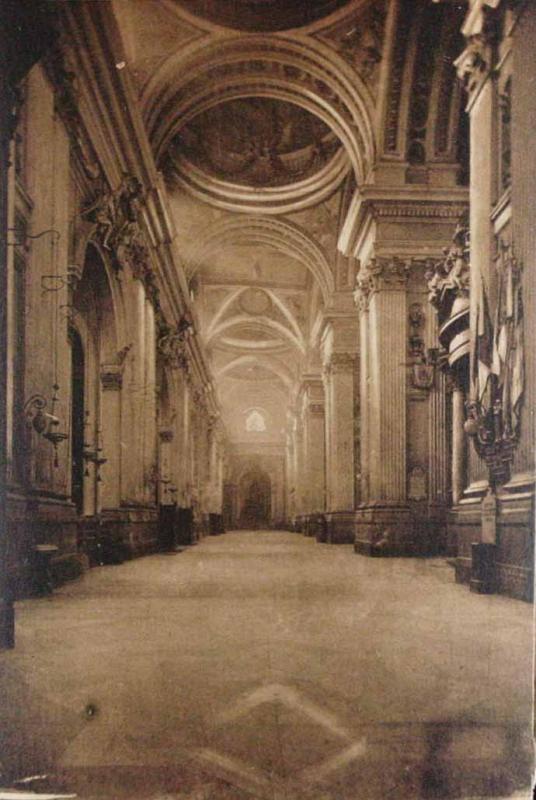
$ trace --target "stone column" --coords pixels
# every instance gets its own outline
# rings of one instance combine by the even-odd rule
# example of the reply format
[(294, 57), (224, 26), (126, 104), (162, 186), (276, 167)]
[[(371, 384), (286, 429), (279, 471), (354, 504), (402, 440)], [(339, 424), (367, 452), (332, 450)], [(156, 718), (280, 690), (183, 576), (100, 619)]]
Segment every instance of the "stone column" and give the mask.
[(305, 492), (306, 488), (305, 475), (304, 431), (303, 428), (303, 422), (299, 413), (296, 418), (295, 437), (295, 507), (297, 526), (299, 530), (303, 532), (303, 525), (304, 523), (303, 516), (305, 512)]
[(98, 500), (99, 510), (117, 509), (120, 505), (121, 499), (121, 406), (122, 368), (119, 364), (101, 365), (100, 376), (101, 383), (100, 404), (100, 427), (102, 439), (102, 453), (106, 460), (99, 471), (102, 479)]
[(174, 431), (170, 428), (162, 428), (159, 432), (159, 477), (158, 500), (160, 505), (172, 505), (175, 501), (174, 494), (171, 490), (172, 486), (172, 462), (171, 455), (174, 436)]
[(295, 512), (295, 485), (294, 456), (295, 458), (294, 449), (293, 431), (292, 429), (287, 433), (285, 454), (286, 456), (285, 466), (286, 474), (285, 478), (286, 492), (286, 503), (287, 525), (293, 527)]
[(465, 394), (462, 388), (454, 386), (452, 393), (452, 501), (455, 505), (459, 503), (462, 498), (466, 483), (466, 477), (465, 473), (466, 463), (466, 437), (464, 429), (465, 417)]
[(327, 540), (331, 543), (345, 543), (353, 541), (354, 535), (355, 482), (355, 455), (354, 422), (355, 401), (354, 394), (357, 360), (355, 352), (344, 352), (332, 351), (325, 366), (327, 453)]
[(156, 501), (156, 484), (157, 476), (156, 449), (156, 422), (157, 412), (156, 389), (156, 336), (154, 307), (150, 301), (146, 299), (145, 322), (145, 361), (143, 418), (144, 422), (143, 428), (144, 432), (143, 449), (144, 479), (144, 498), (147, 503), (153, 505)]
[(318, 401), (309, 402), (307, 407), (306, 436), (306, 445), (307, 461), (306, 465), (307, 485), (307, 505), (309, 514), (317, 514), (325, 511), (325, 439), (324, 416), (324, 404)]
[(368, 501), (370, 488), (370, 461), (369, 438), (369, 395), (368, 391), (370, 370), (369, 341), (369, 302), (368, 293), (356, 293), (356, 302), (358, 306), (360, 315), (360, 374), (359, 378), (360, 390), (360, 473), (361, 503), (366, 505)]
[(356, 517), (355, 550), (369, 555), (373, 551), (403, 554), (410, 547), (413, 527), (407, 502), (406, 483), (407, 389), (406, 384), (407, 312), (406, 291), (408, 270), (404, 263), (395, 258), (372, 259), (367, 269), (360, 272), (360, 285), (369, 295), (368, 320), (363, 320), (363, 326), (368, 322), (369, 370), (367, 376), (367, 446), (369, 466), (369, 492), (366, 504), (360, 508)]

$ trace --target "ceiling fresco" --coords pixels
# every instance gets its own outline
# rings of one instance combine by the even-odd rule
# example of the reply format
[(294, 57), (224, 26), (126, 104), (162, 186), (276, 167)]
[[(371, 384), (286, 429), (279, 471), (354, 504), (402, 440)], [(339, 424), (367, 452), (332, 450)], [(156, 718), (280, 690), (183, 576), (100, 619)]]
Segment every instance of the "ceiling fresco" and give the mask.
[(178, 6), (212, 23), (244, 31), (274, 32), (308, 25), (330, 14), (346, 4), (349, 0), (223, 0), (176, 0)]
[(171, 157), (178, 154), (212, 177), (246, 186), (260, 187), (283, 186), (307, 178), (326, 165), (340, 147), (339, 141), (321, 120), (297, 105), (266, 97), (246, 97), (220, 104), (201, 113), (179, 131), (171, 146)]

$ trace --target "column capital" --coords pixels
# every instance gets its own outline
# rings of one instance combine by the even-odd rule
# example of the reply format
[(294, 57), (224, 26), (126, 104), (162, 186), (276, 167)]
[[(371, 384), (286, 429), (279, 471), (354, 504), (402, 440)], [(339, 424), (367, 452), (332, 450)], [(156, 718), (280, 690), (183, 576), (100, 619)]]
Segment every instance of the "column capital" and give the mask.
[(123, 366), (115, 364), (103, 364), (100, 368), (100, 375), (101, 385), (103, 390), (119, 390), (122, 388), (123, 372)]
[(405, 291), (411, 271), (411, 261), (402, 259), (396, 256), (372, 257), (367, 265), (358, 273), (356, 295), (366, 308), (372, 295), (380, 291)]
[(324, 370), (326, 375), (341, 374), (347, 373), (352, 371), (355, 369), (357, 362), (357, 353), (340, 352), (336, 352), (331, 354), (329, 361), (325, 364), (325, 368)]

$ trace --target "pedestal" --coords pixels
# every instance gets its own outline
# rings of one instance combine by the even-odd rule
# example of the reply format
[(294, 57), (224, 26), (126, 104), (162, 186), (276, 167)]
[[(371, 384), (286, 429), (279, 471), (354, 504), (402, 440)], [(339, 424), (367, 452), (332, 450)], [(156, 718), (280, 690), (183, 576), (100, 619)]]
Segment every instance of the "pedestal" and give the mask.
[(372, 556), (394, 556), (417, 555), (418, 546), (415, 541), (414, 530), (414, 523), (409, 506), (398, 504), (385, 504), (378, 503), (358, 508), (354, 515), (354, 549), (357, 554)]
[(354, 511), (337, 511), (335, 512), (329, 512), (325, 514), (326, 524), (326, 537), (325, 541), (329, 544), (351, 544), (354, 540)]

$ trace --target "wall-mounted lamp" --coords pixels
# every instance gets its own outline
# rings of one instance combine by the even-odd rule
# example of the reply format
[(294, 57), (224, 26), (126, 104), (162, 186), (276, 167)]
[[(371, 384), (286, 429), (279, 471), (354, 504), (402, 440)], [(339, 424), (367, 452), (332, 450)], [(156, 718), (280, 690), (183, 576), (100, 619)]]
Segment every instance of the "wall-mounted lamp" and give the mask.
[(33, 428), (35, 432), (52, 443), (55, 452), (54, 459), (54, 468), (59, 466), (57, 451), (58, 444), (68, 438), (68, 434), (62, 432), (56, 429), (60, 426), (60, 420), (54, 413), (55, 405), (58, 399), (57, 394), (59, 386), (55, 383), (53, 387), (54, 393), (50, 405), (50, 411), (44, 411), (47, 407), (48, 403), (47, 399), (41, 394), (32, 395), (25, 404), (24, 411), (28, 424)]

